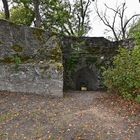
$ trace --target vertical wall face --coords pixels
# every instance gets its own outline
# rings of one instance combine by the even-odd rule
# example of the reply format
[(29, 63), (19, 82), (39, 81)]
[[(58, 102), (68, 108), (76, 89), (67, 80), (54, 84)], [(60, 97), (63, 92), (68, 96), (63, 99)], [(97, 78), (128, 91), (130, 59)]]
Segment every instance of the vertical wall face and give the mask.
[(118, 47), (117, 43), (115, 43), (111, 42), (104, 38), (94, 37), (93, 38), (87, 37), (73, 38), (75, 37), (66, 37), (63, 42), (63, 56), (64, 64), (63, 62), (64, 70), (64, 90), (82, 90), (80, 89), (85, 86), (86, 90), (96, 90), (104, 88), (103, 84), (102, 73), (102, 67), (106, 67), (107, 65), (111, 65), (112, 60), (113, 56), (117, 53)]
[(43, 30), (39, 29), (22, 26), (18, 26), (3, 20), (0, 20), (0, 91), (5, 90), (5, 91), (18, 92), (34, 93), (48, 95), (63, 96), (63, 73), (62, 58), (61, 45), (60, 47), (59, 37), (51, 33), (48, 33)]
[(78, 37), (80, 38), (72, 37), (64, 37), (53, 34), (40, 29), (27, 27), (23, 26), (19, 26), (9, 22), (0, 19), (0, 90), (15, 92), (35, 93), (39, 94), (61, 96), (63, 95), (63, 90), (81, 90), (81, 87), (86, 87), (87, 90), (95, 90), (103, 88), (102, 68), (112, 64), (112, 59), (114, 55), (116, 55), (118, 49), (118, 45), (130, 48), (131, 49), (133, 45), (128, 46), (131, 43), (122, 41), (118, 42), (111, 42), (105, 38), (99, 37)]
[(83, 90), (80, 88), (85, 87), (87, 88), (85, 89), (90, 91), (93, 90), (97, 90), (98, 82), (98, 80), (97, 73), (89, 68), (90, 67), (85, 67), (83, 68), (79, 69), (81, 70), (76, 71), (75, 76), (74, 82), (75, 84), (75, 89), (78, 90)]

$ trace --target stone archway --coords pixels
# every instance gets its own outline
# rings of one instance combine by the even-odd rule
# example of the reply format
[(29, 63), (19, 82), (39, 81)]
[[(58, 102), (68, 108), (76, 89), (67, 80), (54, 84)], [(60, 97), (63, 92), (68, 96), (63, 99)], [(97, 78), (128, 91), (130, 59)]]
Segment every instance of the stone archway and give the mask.
[(75, 73), (75, 90), (81, 90), (81, 87), (87, 87), (85, 88), (89, 91), (96, 90), (98, 89), (98, 80), (97, 76), (98, 77), (96, 72), (93, 71), (87, 67), (83, 67), (85, 68), (82, 68)]

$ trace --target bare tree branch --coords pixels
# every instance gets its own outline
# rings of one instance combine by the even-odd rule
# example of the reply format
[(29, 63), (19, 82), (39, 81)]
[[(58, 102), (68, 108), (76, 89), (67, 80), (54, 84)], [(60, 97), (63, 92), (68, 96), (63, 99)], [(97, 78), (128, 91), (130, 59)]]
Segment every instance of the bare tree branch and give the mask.
[[(118, 12), (114, 10), (113, 11), (115, 12), (112, 24), (110, 22), (106, 15), (107, 14), (107, 10), (105, 10), (104, 14), (100, 14), (99, 10), (97, 6), (97, 2), (96, 4), (96, 8), (95, 6), (96, 10), (96, 12), (98, 16), (100, 19), (104, 24), (105, 25), (109, 28), (110, 28), (114, 36), (116, 41), (118, 41), (119, 40), (117, 35), (115, 31), (115, 27), (116, 17)], [(113, 9), (111, 8), (110, 8), (106, 5), (105, 4), (106, 8)]]
[[(103, 23), (105, 25), (111, 30), (113, 34), (116, 41), (120, 40), (121, 39), (126, 39), (128, 36), (128, 30), (130, 26), (129, 25), (132, 20), (136, 17), (140, 16), (140, 14), (136, 14), (131, 16), (130, 18), (125, 21), (125, 16), (126, 18), (125, 12), (127, 8), (126, 5), (126, 3), (123, 3), (115, 8), (109, 7), (109, 6), (105, 4), (106, 9), (105, 10), (103, 14), (101, 12), (100, 13), (97, 5), (97, 1), (96, 3), (96, 7), (95, 5), (96, 12), (98, 16)], [(113, 16), (112, 20), (108, 17), (107, 16), (107, 10), (111, 10), (109, 11), (113, 12)], [(118, 20), (117, 22), (117, 19), (119, 19), (120, 26), (119, 29), (116, 28)]]

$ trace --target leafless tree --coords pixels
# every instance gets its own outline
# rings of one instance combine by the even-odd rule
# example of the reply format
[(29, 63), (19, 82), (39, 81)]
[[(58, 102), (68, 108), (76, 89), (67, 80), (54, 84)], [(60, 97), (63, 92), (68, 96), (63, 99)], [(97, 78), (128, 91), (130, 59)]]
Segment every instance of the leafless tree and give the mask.
[(4, 9), (5, 15), (5, 19), (9, 19), (10, 17), (9, 8), (7, 0), (2, 0)]
[[(96, 7), (95, 5), (96, 12), (98, 16), (103, 23), (103, 24), (107, 26), (110, 32), (111, 30), (112, 34), (113, 32), (114, 38), (116, 41), (122, 40), (128, 38), (128, 31), (130, 27), (131, 24), (132, 26), (132, 21), (136, 20), (137, 17), (140, 16), (140, 14), (135, 14), (133, 15), (129, 18), (126, 17), (126, 12), (127, 6), (126, 8), (126, 3), (123, 3), (115, 8), (109, 7), (108, 5), (104, 4), (105, 6), (105, 10), (104, 12), (100, 12), (97, 5), (97, 1), (96, 3)], [(110, 12), (114, 13), (113, 14), (112, 18), (108, 17), (108, 13)]]

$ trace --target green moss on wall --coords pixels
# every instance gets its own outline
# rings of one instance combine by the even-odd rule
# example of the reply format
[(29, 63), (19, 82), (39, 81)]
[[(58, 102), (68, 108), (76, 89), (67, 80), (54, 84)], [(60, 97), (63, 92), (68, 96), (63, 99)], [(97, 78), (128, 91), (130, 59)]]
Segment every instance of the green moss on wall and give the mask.
[(10, 64), (15, 62), (14, 61), (14, 60), (12, 56), (10, 57), (6, 57), (2, 59), (0, 59), (0, 63)]
[[(15, 64), (15, 60), (16, 62), (15, 57), (16, 56), (9, 56), (11, 57), (6, 57), (2, 59), (0, 59), (0, 63), (9, 64)], [(21, 63), (28, 63), (29, 61), (33, 61), (33, 59), (29, 56), (22, 56), (18, 55), (19, 60), (20, 58)]]
[(65, 65), (70, 72), (74, 72), (76, 67), (79, 62), (80, 57), (79, 59), (79, 57), (71, 56), (67, 61)]
[(0, 45), (3, 44), (2, 40), (1, 42), (0, 40)]
[(33, 33), (33, 34), (35, 37), (36, 38), (41, 42), (44, 43), (45, 39), (44, 40), (44, 35), (45, 31), (42, 29), (34, 28)]
[(55, 60), (55, 62), (60, 62), (62, 58), (62, 54), (60, 46), (58, 45), (57, 47), (51, 49), (53, 50), (50, 50), (51, 58), (53, 60)]
[(22, 63), (26, 63), (30, 61), (34, 61), (33, 60), (30, 56), (19, 56), (21, 60)]
[(87, 46), (86, 51), (90, 53), (90, 54), (94, 54), (94, 55), (102, 53), (101, 52), (100, 47), (92, 47), (88, 48)]
[(23, 50), (23, 49), (20, 45), (16, 44), (11, 47), (15, 52), (22, 52)]
[(61, 63), (55, 63), (55, 65), (58, 71), (63, 71), (63, 64)]

